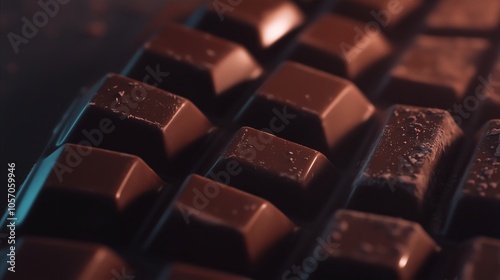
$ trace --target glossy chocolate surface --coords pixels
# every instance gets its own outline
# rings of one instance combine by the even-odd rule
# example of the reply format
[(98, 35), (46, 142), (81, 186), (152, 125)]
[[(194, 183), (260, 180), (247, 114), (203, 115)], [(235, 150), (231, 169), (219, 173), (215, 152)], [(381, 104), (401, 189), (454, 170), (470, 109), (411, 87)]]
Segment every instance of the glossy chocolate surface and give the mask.
[(276, 246), (294, 231), (295, 225), (273, 205), (263, 199), (197, 175), (190, 175), (181, 187), (181, 193), (175, 200), (175, 205), (172, 214), (169, 210), (164, 215), (168, 215), (166, 224), (159, 223), (154, 231), (159, 233), (154, 235), (149, 250), (165, 255), (174, 254), (182, 259), (199, 262), (226, 269), (246, 272), (253, 271), (259, 267), (275, 253)]
[(406, 53), (397, 66), (393, 68), (388, 86), (384, 91), (383, 99), (388, 102), (447, 109), (460, 102), (469, 92), (469, 87), (476, 79), (482, 57), (489, 46), (488, 41), (478, 38), (442, 37), (422, 35), (417, 38), (415, 43)]
[[(186, 99), (122, 76), (110, 74), (99, 88), (76, 124), (69, 138), (69, 142), (95, 146), (108, 149), (138, 155), (158, 172), (165, 172), (171, 161), (187, 151), (206, 136), (213, 127), (211, 123), (195, 105)], [(186, 122), (190, 122), (187, 127)]]
[(199, 25), (200, 28), (207, 31), (240, 43), (250, 49), (257, 52), (269, 48), (304, 22), (304, 16), (299, 7), (291, 0), (254, 0), (250, 1), (242, 1), (228, 13), (221, 13), (229, 4), (216, 4), (210, 3), (207, 8), (207, 12)]
[[(145, 206), (151, 203), (153, 199), (166, 185), (140, 158), (131, 155), (114, 152), (107, 150), (82, 146), (67, 143), (49, 156), (47, 162), (43, 168), (50, 171), (46, 179), (28, 191), (34, 194), (38, 192), (37, 201), (31, 209), (23, 225), (28, 233), (48, 234), (60, 236), (79, 237), (95, 240), (113, 240), (117, 242), (121, 242), (133, 234), (141, 216), (147, 213)], [(44, 220), (54, 215), (58, 214), (58, 219)], [(116, 233), (126, 231), (117, 237)]]
[(355, 181), (351, 198), (349, 205), (354, 209), (417, 220), (422, 218), (427, 209), (430, 197), (436, 192), (439, 187), (434, 178), (443, 167), (442, 161), (446, 158), (446, 154), (452, 153), (454, 144), (462, 137), (462, 130), (457, 126), (448, 112), (441, 110), (397, 105), (392, 108), (377, 141), (372, 147), (364, 165)]
[(168, 24), (160, 32), (146, 43), (126, 70), (126, 75), (142, 81), (146, 76), (150, 75), (151, 71), (164, 72), (169, 74), (162, 82), (148, 81), (159, 87), (190, 99), (198, 106), (202, 105), (206, 102), (215, 102), (234, 87), (258, 77), (262, 74), (262, 69), (244, 47), (228, 40), (217, 37), (211, 34), (174, 24)]
[[(148, 38), (120, 75), (111, 74), (76, 100), (54, 131), (51, 141), (23, 185), (15, 168), (15, 188), (5, 188), (11, 194), (15, 193), (15, 209), (4, 213), (0, 229), (1, 254), (16, 251), (18, 274), (0, 275), (16, 279), (107, 280), (224, 279), (337, 279), (348, 280), (371, 279), (423, 280), (446, 279), (496, 279), (498, 275), (499, 209), (497, 157), (499, 139), (500, 93), (498, 25), (500, 21), (497, 1), (358, 0), (346, 1), (304, 0), (213, 0), (189, 16), (185, 14), (175, 22), (164, 18), (171, 11), (161, 10), (143, 38)], [(36, 88), (39, 98), (22, 100), (19, 111), (35, 125), (46, 120), (44, 115), (26, 105), (46, 98), (48, 89), (42, 86)], [(102, 68), (73, 66), (68, 60), (67, 70), (90, 80)], [(17, 65), (6, 59), (7, 80), (19, 73), (17, 80), (31, 81)], [(41, 65), (53, 74), (52, 63), (37, 57), (28, 57), (29, 67)], [(45, 112), (65, 106), (65, 95), (55, 102), (40, 102)], [(19, 125), (20, 137), (40, 141), (37, 131)], [(85, 53), (74, 60), (98, 59), (106, 69), (108, 60)], [(54, 73), (54, 83), (62, 86), (75, 81)], [(94, 21), (86, 31), (95, 34), (107, 30)], [(16, 249), (9, 248), (13, 235), (10, 223), (15, 220)], [(188, 11), (195, 4), (180, 0)], [(112, 18), (114, 14), (100, 11), (98, 15)], [(120, 33), (129, 32), (128, 25), (121, 25)], [(98, 11), (101, 4), (87, 2)], [(8, 12), (2, 21), (11, 22)], [(52, 34), (49, 25), (42, 33)], [(2, 259), (1, 268), (11, 265)], [(118, 51), (109, 53), (111, 61)], [(94, 72), (86, 77), (87, 67)]]
[(212, 177), (225, 172), (234, 171), (229, 178), (229, 184), (248, 192), (262, 197), (272, 202), (286, 214), (292, 214), (300, 216), (309, 216), (318, 210), (318, 202), (323, 200), (335, 190), (335, 179), (338, 172), (325, 156), (319, 152), (264, 132), (248, 127), (243, 127), (235, 134), (206, 175)]
[(500, 224), (498, 221), (498, 213), (500, 210), (500, 120), (490, 120), (483, 128), (480, 134), (480, 138), (473, 156), (470, 159), (469, 166), (465, 172), (462, 180), (456, 191), (450, 213), (448, 229), (447, 231), (450, 236), (471, 237), (477, 234), (486, 235), (500, 239)]
[[(372, 115), (375, 110), (373, 106), (353, 83), (342, 78), (293, 62), (285, 62), (257, 91), (244, 107), (244, 111), (240, 113), (240, 123), (257, 128), (272, 126), (276, 135), (321, 151), (327, 154), (365, 123)], [(289, 117), (289, 119), (278, 118), (281, 116)]]
[[(302, 33), (298, 41), (298, 45), (292, 56), (292, 59), (327, 72), (351, 79), (354, 79), (367, 70), (375, 63), (381, 60), (389, 54), (391, 47), (381, 32), (367, 33), (366, 24), (362, 22), (345, 17), (345, 16), (329, 14), (321, 17)], [(332, 36), (332, 30), (338, 30), (337, 36)]]
[(416, 274), (425, 263), (429, 256), (439, 251), (439, 247), (422, 228), (419, 224), (405, 220), (347, 210), (340, 210), (335, 213), (333, 228), (328, 237), (331, 241), (331, 246), (325, 247), (324, 252), (328, 256), (320, 266), (323, 277), (357, 279), (397, 279), (406, 280), (413, 279)]

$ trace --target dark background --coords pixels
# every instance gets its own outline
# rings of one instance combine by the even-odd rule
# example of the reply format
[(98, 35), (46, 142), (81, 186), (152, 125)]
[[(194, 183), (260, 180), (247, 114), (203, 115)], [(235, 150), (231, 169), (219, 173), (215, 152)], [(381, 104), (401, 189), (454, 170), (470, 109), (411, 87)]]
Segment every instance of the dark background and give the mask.
[[(21, 44), (16, 54), (7, 36), (11, 32), (22, 36), (23, 16), (33, 23), (33, 16), (42, 9), (37, 0), (0, 0), (1, 63), (0, 82), (0, 124), (1, 138), (0, 155), (1, 159), (0, 172), (2, 176), (0, 182), (0, 207), (6, 204), (7, 176), (7, 162), (16, 162), (16, 184), (18, 189), (47, 144), (54, 128), (71, 102), (79, 92), (83, 91), (108, 72), (120, 72), (134, 52), (161, 23), (167, 20), (181, 21), (201, 0), (71, 0), (66, 4), (60, 4), (58, 12), (53, 17), (49, 17), (46, 25), (39, 28), (35, 36), (26, 44)], [(45, 3), (56, 0), (40, 0)]]

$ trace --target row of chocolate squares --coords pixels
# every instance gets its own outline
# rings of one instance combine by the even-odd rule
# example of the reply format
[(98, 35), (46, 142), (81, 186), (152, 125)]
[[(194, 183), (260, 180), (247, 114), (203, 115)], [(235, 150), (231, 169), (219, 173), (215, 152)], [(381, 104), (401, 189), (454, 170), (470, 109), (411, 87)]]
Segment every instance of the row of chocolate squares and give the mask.
[[(326, 155), (337, 167), (347, 167), (365, 137), (370, 137), (369, 129), (383, 111), (376, 110), (353, 83), (343, 79), (294, 62), (285, 62), (245, 103), (234, 117), (227, 117), (222, 120), (215, 118), (208, 120), (204, 114), (188, 100), (118, 75), (109, 75), (84, 97), (80, 105), (71, 109), (73, 116), (68, 118), (66, 131), (62, 131), (58, 144), (68, 141), (74, 143), (86, 142), (91, 145), (138, 155), (161, 175), (171, 159), (185, 152), (197, 142), (201, 142), (217, 130), (214, 121), (218, 126), (241, 125), (254, 127), (316, 150)], [(487, 110), (478, 110), (489, 116), (481, 119), (493, 119), (500, 112), (495, 104)], [(177, 163), (173, 171), (178, 172), (187, 166)], [(470, 116), (476, 128), (483, 121)], [(185, 156), (182, 162), (188, 161), (189, 156)], [(188, 169), (192, 166), (192, 162), (187, 162)], [(178, 83), (178, 76), (171, 83)], [(196, 95), (203, 95), (203, 90)], [(107, 133), (112, 129), (114, 133)]]
[[(219, 167), (206, 174), (246, 191), (240, 190), (198, 175), (191, 175), (178, 187), (167, 184), (137, 156), (69, 143), (61, 147), (37, 164), (22, 188), (16, 214), (20, 233), (37, 234), (96, 240), (118, 245), (138, 241), (140, 245), (161, 252), (180, 247), (186, 258), (199, 256), (201, 247), (208, 253), (212, 247), (220, 251), (228, 250), (229, 259), (208, 258), (214, 261), (229, 264), (233, 267), (248, 267), (260, 262), (269, 251), (288, 236), (301, 235), (301, 230), (315, 226), (314, 220), (324, 220), (321, 210), (331, 213), (330, 208), (341, 208), (346, 200), (342, 188), (335, 186), (336, 170), (321, 153), (251, 128), (241, 128), (220, 158), (214, 165)], [(417, 152), (407, 156), (413, 159), (402, 165), (402, 171), (411, 173), (388, 175), (379, 172), (373, 164), (389, 156), (379, 153), (391, 145), (401, 150), (405, 146), (398, 146), (397, 140), (379, 139), (364, 168), (356, 180), (354, 189), (346, 189), (351, 196), (347, 207), (381, 213), (393, 216), (416, 214), (413, 220), (421, 220), (418, 215), (426, 202), (418, 189), (430, 186), (430, 174), (437, 163), (430, 160), (442, 156), (443, 151), (436, 151), (433, 146), (446, 149), (449, 143), (437, 141), (452, 135), (440, 125), (437, 133), (433, 131), (420, 134), (423, 139), (426, 133), (435, 137), (432, 142), (419, 144)], [(470, 236), (487, 234), (498, 238), (498, 189), (495, 184), (498, 180), (500, 163), (495, 148), (500, 138), (500, 121), (491, 121), (484, 128), (477, 148), (450, 208), (446, 233)], [(403, 107), (392, 112), (391, 116), (402, 116), (404, 122), (410, 122), (405, 131), (416, 129), (426, 131), (415, 116), (403, 115), (410, 113), (417, 115), (423, 111), (413, 112), (411, 107)], [(382, 135), (400, 135), (393, 130), (402, 126), (389, 123)], [(429, 122), (439, 118), (437, 110), (424, 109)], [(251, 143), (258, 139), (269, 139), (264, 149), (259, 151), (258, 146)], [(254, 151), (256, 158), (249, 158), (239, 151)], [(407, 171), (407, 163), (421, 162)], [(262, 198), (270, 199), (277, 207)], [(9, 223), (5, 215), (2, 223)], [(389, 191), (392, 185), (396, 191)], [(403, 178), (391, 178), (397, 175)]]
[[(81, 100), (81, 104), (73, 107), (65, 123), (60, 126), (56, 146), (68, 142), (136, 155), (146, 162), (164, 181), (176, 184), (192, 173), (197, 173), (267, 199), (288, 215), (306, 221), (312, 220), (335, 191), (340, 200), (349, 198), (351, 207), (365, 211), (406, 218), (424, 223), (435, 210), (432, 205), (438, 204), (442, 193), (453, 194), (444, 187), (454, 167), (466, 164), (456, 163), (460, 156), (472, 164), (461, 185), (471, 190), (470, 196), (477, 194), (477, 199), (468, 200), (467, 205), (488, 205), (492, 210), (498, 205), (498, 157), (495, 132), (498, 128), (498, 121), (490, 121), (483, 130), (478, 147), (483, 149), (470, 158), (467, 152), (475, 145), (463, 140), (463, 133), (453, 120), (449, 113), (443, 110), (397, 105), (379, 114), (373, 113), (374, 109), (350, 82), (340, 79), (329, 80), (340, 89), (329, 98), (331, 103), (321, 101), (327, 112), (317, 111), (317, 116), (328, 116), (321, 125), (313, 125), (311, 118), (296, 114), (286, 108), (270, 107), (250, 110), (253, 115), (266, 115), (267, 110), (275, 114), (261, 131), (246, 126), (235, 133), (230, 129), (220, 129), (213, 125), (189, 100), (121, 76), (111, 75)], [(303, 146), (292, 142), (296, 137), (306, 141), (333, 141), (336, 152), (323, 154), (313, 149), (314, 145)], [(484, 217), (491, 217), (476, 233), (498, 237), (498, 228), (487, 226), (491, 222), (494, 211), (485, 210)], [(292, 64), (283, 66), (284, 71), (298, 71), (303, 66)], [(352, 168), (351, 162), (365, 155), (363, 166)], [(285, 131), (290, 131), (284, 139), (265, 132), (281, 134)], [(59, 171), (61, 177), (70, 172), (63, 168)], [(72, 166), (69, 158), (65, 164), (61, 166)], [(357, 174), (354, 184), (349, 179)], [(376, 203), (381, 199), (386, 203)]]
[[(395, 2), (391, 0), (383, 0), (377, 1), (361, 0), (320, 1), (310, 0), (257, 0), (253, 1), (236, 1), (228, 5), (220, 2), (212, 3), (194, 15), (190, 21), (196, 28), (241, 44), (257, 56), (271, 49), (282, 41), (296, 29), (307, 24), (307, 19), (312, 16), (316, 18), (318, 9), (331, 16), (342, 18), (351, 25), (337, 23), (329, 26), (325, 22), (324, 18), (319, 18), (305, 33), (301, 40), (314, 45), (326, 53), (330, 52), (342, 42), (362, 48), (353, 44), (357, 39), (351, 39), (360, 34), (353, 33), (357, 30), (370, 29), (371, 38), (379, 31), (391, 39), (403, 32), (408, 32), (408, 25), (415, 26), (423, 25), (426, 33), (446, 36), (493, 37), (500, 26), (500, 4), (493, 0), (483, 0), (479, 5), (473, 5), (465, 0), (441, 0), (437, 5), (431, 1), (420, 0)], [(360, 38), (359, 40), (367, 43), (370, 38)], [(336, 27), (334, 36), (332, 36), (332, 27)], [(305, 9), (301, 11), (294, 3)], [(485, 15), (478, 19), (477, 14)], [(331, 43), (330, 48), (324, 47)], [(449, 19), (452, 14), (454, 19)], [(376, 50), (367, 50), (372, 52)]]
[[(481, 107), (482, 117), (498, 116), (499, 101), (496, 97), (495, 82), (499, 75), (498, 48), (495, 42), (481, 37), (450, 37), (421, 34), (416, 37), (400, 59), (398, 47), (390, 44), (381, 32), (364, 31), (369, 25), (342, 16), (329, 14), (323, 16), (301, 34), (291, 55), (281, 54), (269, 65), (260, 65), (243, 46), (201, 31), (170, 23), (151, 38), (137, 53), (122, 74), (140, 80), (152, 73), (171, 73), (168, 79), (156, 84), (161, 88), (188, 98), (198, 106), (203, 112), (216, 115), (227, 111), (254, 83), (258, 84), (266, 78), (277, 62), (282, 62), (284, 58), (295, 61), (322, 71), (354, 81), (365, 93), (381, 104), (400, 103), (445, 109), (456, 108), (455, 104), (461, 104), (468, 108)], [(280, 95), (285, 94), (293, 102), (296, 97), (286, 91), (298, 92), (293, 87), (309, 86), (309, 91), (320, 91), (325, 90), (317, 80), (304, 75), (283, 74), (273, 80), (274, 87), (269, 86), (255, 97), (266, 98), (280, 103)], [(225, 28), (232, 29), (232, 33), (242, 33), (233, 25), (221, 24)], [(147, 83), (155, 84), (150, 78)], [(500, 26), (493, 26), (491, 32)]]
[[(138, 155), (161, 175), (160, 167), (167, 166), (169, 161), (183, 153), (197, 142), (201, 142), (216, 130), (216, 122), (219, 126), (238, 125), (234, 123), (260, 128), (264, 131), (317, 150), (327, 155), (334, 154), (339, 155), (347, 149), (354, 150), (365, 129), (376, 114), (375, 108), (352, 82), (297, 63), (286, 62), (269, 79), (234, 118), (208, 118), (184, 95), (173, 94), (126, 77), (113, 74), (108, 75), (82, 98), (79, 104), (72, 108), (58, 144), (68, 141), (74, 143), (84, 141), (91, 145)], [(164, 83), (178, 83), (178, 76), (171, 80)], [(335, 164), (346, 165), (342, 162), (348, 162), (342, 158)], [(203, 95), (204, 91), (198, 91), (197, 96)]]
[[(1, 248), (2, 258), (0, 277), (6, 280), (24, 280), (28, 279), (49, 280), (55, 279), (66, 280), (84, 279), (101, 280), (113, 279), (184, 280), (192, 279), (203, 280), (282, 279), (393, 279), (397, 280), (428, 279), (495, 280), (500, 276), (500, 240), (483, 237), (477, 237), (454, 247), (441, 247), (416, 223), (400, 219), (348, 210), (338, 210), (326, 230), (314, 242), (307, 253), (284, 265), (279, 262), (286, 258), (273, 262), (272, 258), (277, 252), (270, 249), (270, 243), (276, 242), (294, 227), (289, 223), (285, 223), (278, 217), (263, 217), (267, 205), (263, 204), (254, 209), (241, 211), (260, 212), (261, 218), (254, 222), (245, 219), (245, 214), (237, 214), (232, 223), (239, 227), (231, 233), (222, 229), (228, 225), (215, 219), (206, 224), (202, 218), (193, 218), (193, 226), (202, 232), (185, 236), (170, 236), (169, 247), (165, 242), (154, 244), (155, 253), (178, 253), (175, 257), (163, 258), (143, 252), (119, 249), (120, 254), (99, 243), (41, 236), (25, 236), (17, 240), (16, 245)], [(254, 271), (264, 262), (271, 266), (271, 271), (254, 276)], [(176, 211), (181, 211), (182, 205), (176, 205)], [(200, 181), (196, 176), (190, 181)], [(212, 235), (215, 228), (218, 235)]]

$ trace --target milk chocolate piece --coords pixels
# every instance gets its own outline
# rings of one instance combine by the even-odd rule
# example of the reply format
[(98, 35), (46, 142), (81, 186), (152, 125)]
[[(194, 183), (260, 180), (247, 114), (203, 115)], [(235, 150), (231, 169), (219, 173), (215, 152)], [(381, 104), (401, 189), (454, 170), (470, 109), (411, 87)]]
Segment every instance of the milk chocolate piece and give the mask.
[(328, 14), (321, 17), (307, 29), (303, 32), (299, 38), (298, 45), (293, 54), (292, 59), (327, 72), (351, 79), (357, 78), (361, 74), (377, 62), (384, 58), (390, 53), (391, 47), (381, 32), (373, 32), (368, 24), (339, 15)]
[(191, 175), (184, 183), (181, 188), (181, 192), (174, 202), (174, 209), (165, 212), (161, 220), (166, 220), (166, 223), (158, 223), (153, 236), (149, 249), (159, 254), (168, 255), (170, 251), (175, 257), (192, 262), (214, 266), (221, 269), (227, 269), (239, 271), (255, 271), (274, 253), (276, 246), (294, 230), (295, 225), (273, 205), (263, 199), (197, 175)]
[(495, 0), (470, 1), (466, 0), (441, 0), (435, 7), (426, 20), (426, 27), (430, 33), (442, 35), (469, 36), (497, 36), (500, 26), (500, 2)]
[(471, 237), (477, 235), (485, 235), (497, 238), (500, 238), (500, 225), (499, 221), (500, 205), (500, 120), (492, 120), (485, 125), (481, 131), (479, 143), (471, 159), (468, 167), (454, 197), (449, 219), (449, 223), (447, 231), (450, 236)]
[(152, 73), (160, 71), (169, 75), (160, 81), (149, 80), (145, 81), (175, 94), (183, 96), (191, 100), (198, 106), (206, 102), (212, 102), (226, 93), (230, 89), (247, 81), (257, 78), (261, 73), (261, 69), (247, 50), (240, 45), (204, 32), (173, 24), (168, 24), (163, 30), (144, 45), (126, 71), (127, 75), (142, 81)]
[(369, 279), (389, 279), (408, 280), (413, 279), (426, 262), (439, 248), (433, 240), (422, 228), (419, 224), (405, 220), (347, 210), (340, 210), (335, 213), (333, 228), (328, 234), (325, 244), (329, 244), (319, 255), (325, 254), (329, 257), (319, 263), (319, 272), (323, 279)]
[(364, 22), (369, 22), (373, 21), (378, 23), (383, 28), (388, 30), (393, 29), (398, 26), (399, 23), (413, 13), (423, 5), (424, 1), (422, 0), (405, 0), (401, 1), (387, 0), (342, 0), (335, 8), (334, 12), (358, 19)]
[(314, 150), (261, 131), (247, 127), (243, 127), (235, 134), (206, 175), (211, 178), (219, 178), (226, 181), (233, 186), (267, 199), (288, 215), (313, 218), (315, 213), (324, 206), (323, 202), (335, 191), (335, 181), (338, 177), (338, 172), (324, 155)]
[(393, 68), (388, 86), (384, 91), (382, 99), (389, 103), (399, 103), (418, 106), (433, 107), (447, 109), (460, 102), (468, 93), (468, 89), (472, 82), (475, 82), (478, 72), (478, 68), (485, 50), (490, 46), (486, 40), (475, 38), (449, 37), (441, 37), (422, 35), (417, 38), (414, 44), (406, 53), (397, 66)]
[[(355, 85), (351, 82), (304, 65), (286, 61), (260, 88), (244, 107), (240, 118), (242, 123), (258, 128), (270, 126), (276, 135), (326, 153), (330, 152), (337, 145), (351, 134), (372, 116), (374, 108)], [(294, 118), (286, 122), (275, 115), (284, 112)]]
[(468, 280), (496, 280), (500, 279), (500, 240), (483, 237), (477, 237), (462, 245), (459, 251), (455, 256), (455, 260), (452, 267), (448, 272), (447, 279)]
[(37, 198), (25, 223), (28, 232), (77, 237), (100, 240), (109, 238), (118, 243), (123, 238), (130, 237), (135, 228), (141, 221), (155, 195), (166, 185), (139, 157), (101, 149), (70, 144), (66, 144), (50, 155), (42, 168), (48, 172), (45, 178), (41, 178), (28, 192)]
[[(294, 2), (290, 0), (253, 0), (251, 1), (238, 1), (238, 4), (233, 7), (229, 4), (217, 3), (209, 3), (207, 10), (199, 26), (203, 30), (242, 44), (251, 50), (256, 51), (266, 50), (303, 23), (304, 17), (300, 8), (296, 6)], [(228, 12), (222, 12), (228, 8)]]
[(228, 273), (195, 266), (181, 263), (174, 263), (167, 269), (169, 270), (167, 278), (160, 278), (156, 280), (248, 280), (250, 279)]
[(59, 279), (63, 280), (106, 279), (111, 279), (122, 276), (135, 277), (135, 272), (126, 264), (122, 258), (105, 246), (90, 243), (38, 237), (30, 237), (20, 238), (17, 243), (17, 250), (15, 260), (16, 262), (15, 273), (5, 270), (0, 273), (0, 278), (7, 280), (32, 279), (43, 280)]
[(204, 115), (189, 100), (141, 83), (131, 79), (111, 74), (106, 79), (90, 102), (73, 129), (69, 142), (96, 146), (112, 150), (138, 155), (157, 171), (165, 172), (169, 166), (176, 167), (170, 162), (178, 158), (206, 136), (213, 127)]
[(396, 105), (391, 109), (380, 136), (372, 147), (371, 151), (354, 184), (349, 207), (365, 211), (406, 218), (420, 221), (428, 210), (430, 198), (435, 198), (436, 188), (446, 175), (445, 169), (447, 156), (452, 152), (455, 145), (462, 135), (462, 131), (456, 124), (448, 112), (443, 110)]

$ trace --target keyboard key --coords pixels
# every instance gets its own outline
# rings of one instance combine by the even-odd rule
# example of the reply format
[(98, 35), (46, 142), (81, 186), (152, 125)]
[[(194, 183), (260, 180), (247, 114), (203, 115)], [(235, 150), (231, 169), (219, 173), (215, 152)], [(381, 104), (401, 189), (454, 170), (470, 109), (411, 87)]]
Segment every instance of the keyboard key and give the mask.
[[(364, 124), (374, 114), (374, 108), (355, 85), (351, 82), (304, 65), (292, 62), (285, 62), (261, 87), (245, 106), (240, 118), (242, 123), (258, 128), (267, 127), (276, 128), (272, 131), (279, 136), (326, 153), (332, 151), (336, 146)], [(294, 117), (287, 123), (281, 123), (280, 117), (275, 116), (282, 111)]]
[(175, 159), (187, 160), (180, 157), (191, 149), (208, 135), (213, 126), (201, 112), (188, 100), (128, 78), (110, 74), (99, 88), (73, 129), (69, 142), (84, 144), (137, 155), (143, 159), (160, 174), (166, 172), (169, 167), (173, 168), (178, 167), (170, 163)]
[(240, 45), (218, 37), (199, 31), (187, 28), (179, 25), (169, 24), (163, 30), (144, 45), (126, 70), (127, 75), (138, 80), (142, 81), (153, 72), (164, 72), (170, 74), (160, 82), (151, 80), (145, 81), (175, 94), (188, 98), (198, 106), (203, 105), (208, 102), (210, 104), (221, 98), (231, 89), (243, 83), (254, 79), (261, 75), (262, 70), (251, 55)]
[(323, 279), (362, 279), (397, 279), (406, 280), (413, 279), (431, 256), (440, 249), (428, 234), (416, 223), (405, 220), (347, 210), (340, 210), (335, 213), (333, 228), (328, 234), (326, 244), (332, 244), (323, 248), (319, 255), (325, 261), (319, 262), (318, 270)]
[(323, 202), (335, 191), (335, 181), (338, 176), (338, 172), (325, 156), (319, 152), (272, 135), (249, 127), (243, 127), (234, 135), (205, 176), (215, 179), (224, 180), (223, 182), (269, 200), (285, 213), (293, 216), (314, 218), (314, 214), (323, 207)]
[(371, 25), (342, 16), (329, 14), (321, 17), (302, 33), (298, 41), (298, 45), (293, 54), (292, 59), (302, 63), (330, 73), (351, 79), (354, 79), (367, 70), (377, 62), (383, 59), (389, 54), (391, 47), (379, 29), (374, 29)]
[(449, 227), (447, 231), (451, 236), (469, 237), (480, 235), (485, 235), (497, 238), (500, 238), (500, 226), (498, 214), (500, 211), (500, 120), (492, 120), (483, 127), (477, 147), (461, 182), (457, 189), (454, 197), (449, 219)]
[(274, 45), (281, 39), (303, 23), (305, 18), (300, 9), (293, 1), (287, 0), (254, 0), (250, 1), (235, 1), (233, 6), (231, 2), (225, 3), (217, 2), (208, 4), (207, 11), (200, 22), (199, 28), (222, 37), (238, 42), (250, 49), (257, 52), (265, 50)]
[(456, 255), (453, 268), (448, 271), (448, 279), (471, 280), (496, 280), (500, 279), (500, 240), (481, 237), (477, 237), (463, 245), (460, 251)]
[(250, 279), (223, 272), (190, 265), (181, 263), (175, 263), (168, 268), (169, 272), (167, 277), (158, 279), (156, 280), (248, 280)]
[(459, 103), (468, 93), (468, 88), (476, 79), (483, 54), (489, 46), (488, 42), (482, 39), (453, 37), (439, 37), (422, 35), (418, 37), (413, 46), (408, 50), (399, 63), (392, 71), (389, 83), (383, 94), (382, 99), (389, 103), (399, 103), (420, 106), (448, 109), (454, 104)]
[(160, 190), (165, 187), (165, 183), (138, 157), (96, 148), (86, 147), (67, 143), (49, 156), (47, 161), (42, 169), (49, 170), (47, 176), (39, 181), (38, 185), (29, 190), (30, 195), (38, 195), (26, 221), (27, 231), (39, 234), (50, 234), (60, 236), (80, 237), (88, 239), (109, 241), (114, 243), (130, 237), (135, 228), (142, 220), (142, 215), (146, 214), (148, 206)]
[(392, 108), (379, 137), (372, 147), (364, 165), (355, 181), (349, 204), (350, 208), (408, 219), (422, 221), (433, 199), (435, 199), (440, 190), (436, 189), (446, 177), (448, 162), (453, 155), (454, 148), (463, 134), (447, 111), (443, 110), (396, 105)]
[(151, 250), (161, 255), (167, 255), (172, 254), (176, 258), (186, 261), (215, 266), (221, 269), (227, 269), (243, 272), (255, 271), (276, 252), (276, 246), (294, 231), (295, 225), (284, 215), (270, 203), (260, 198), (197, 175), (192, 175), (186, 180), (181, 188), (181, 192), (175, 201), (175, 205), (173, 211), (166, 211), (161, 220), (167, 223), (159, 222), (147, 247)]
[(420, 8), (425, 3), (421, 0), (404, 0), (400, 1), (388, 0), (343, 0), (336, 6), (334, 11), (337, 13), (355, 18), (365, 22), (376, 22), (381, 27), (387, 30), (393, 29), (398, 26), (398, 24)]
[(500, 27), (500, 2), (495, 0), (470, 1), (466, 0), (440, 0), (427, 18), (426, 22), (426, 26), (429, 32), (434, 34), (447, 35), (472, 36), (493, 36), (497, 35)]
[(15, 273), (5, 271), (0, 272), (0, 278), (7, 280), (33, 279), (40, 280), (49, 280), (58, 279), (62, 280), (105, 279), (115, 279), (115, 277), (124, 276), (135, 277), (135, 273), (124, 261), (121, 257), (106, 247), (101, 245), (89, 243), (37, 237), (25, 237), (17, 241), (16, 264)]

